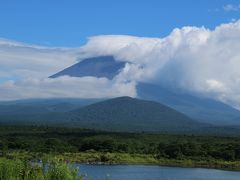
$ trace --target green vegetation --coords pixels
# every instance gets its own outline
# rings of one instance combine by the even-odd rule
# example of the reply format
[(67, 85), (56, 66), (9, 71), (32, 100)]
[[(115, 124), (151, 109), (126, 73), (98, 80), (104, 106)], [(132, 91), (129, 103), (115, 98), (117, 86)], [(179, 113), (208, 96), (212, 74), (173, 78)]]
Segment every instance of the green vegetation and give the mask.
[[(6, 125), (18, 125), (22, 124), (29, 125), (45, 125), (49, 126), (74, 127), (95, 128), (102, 130), (106, 130), (128, 132), (139, 132), (143, 131), (152, 132), (168, 132), (185, 133), (198, 132), (198, 128), (204, 128), (207, 126), (193, 120), (187, 116), (177, 111), (162, 104), (156, 102), (143, 100), (127, 97), (119, 97), (112, 99), (103, 101), (82, 107), (71, 106), (65, 103), (53, 106), (43, 106), (31, 107), (28, 111), (28, 106), (15, 106), (15, 111), (12, 111), (10, 106), (3, 106), (2, 111), (0, 107), (0, 122)], [(211, 127), (209, 124), (207, 127)], [(47, 111), (49, 109), (52, 111)]]
[[(75, 100), (71, 100), (71, 103), (64, 103), (64, 100), (58, 100), (39, 101), (32, 105), (28, 101), (22, 104), (18, 102), (9, 102), (5, 104), (0, 102), (0, 125), (24, 125), (28, 126), (32, 125), (71, 128), (82, 128), (95, 129), (107, 131), (126, 132), (133, 132), (137, 133), (141, 132), (182, 134), (211, 135), (240, 136), (240, 126), (216, 126), (209, 124), (201, 123), (169, 107), (157, 102), (137, 99), (128, 97), (120, 97), (98, 102), (92, 99), (92, 104), (87, 99), (87, 102)], [(86, 105), (86, 103), (90, 103), (90, 105)]]
[[(201, 127), (202, 125), (183, 114), (162, 104), (156, 102), (144, 100), (137, 99), (128, 97), (120, 97), (104, 101), (103, 101), (80, 108), (73, 111), (69, 114), (63, 119), (70, 119), (69, 124), (71, 124), (75, 127), (98, 127), (98, 129), (107, 130), (121, 131), (126, 132), (138, 132), (142, 131), (153, 132), (162, 132), (166, 131), (171, 132), (183, 132), (194, 129), (196, 127)], [(93, 126), (94, 123), (97, 126)]]
[(193, 136), (160, 134), (130, 133), (118, 133), (79, 129), (50, 128), (48, 127), (16, 127), (0, 127), (0, 156), (10, 159), (17, 159), (36, 160), (45, 159), (54, 156), (65, 161), (86, 163), (127, 164), (154, 164), (195, 167), (208, 167), (229, 169), (236, 170), (240, 170), (240, 138), (236, 137)]
[(66, 164), (55, 161), (48, 162), (47, 164), (45, 163), (34, 164), (26, 161), (18, 160), (14, 160), (0, 159), (0, 179), (3, 180), (80, 180), (84, 179), (84, 175), (83, 174), (79, 174), (78, 169), (71, 167)]

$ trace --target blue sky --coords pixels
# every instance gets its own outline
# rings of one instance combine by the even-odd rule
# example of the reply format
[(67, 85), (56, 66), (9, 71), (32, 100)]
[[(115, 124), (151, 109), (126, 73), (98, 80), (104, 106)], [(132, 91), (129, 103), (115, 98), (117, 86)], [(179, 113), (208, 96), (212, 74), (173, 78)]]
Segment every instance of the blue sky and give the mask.
[[(82, 98), (103, 98), (121, 96), (137, 96), (136, 85), (141, 82), (145, 82), (158, 85), (191, 94), (197, 94), (222, 101), (240, 109), (240, 0), (126, 0), (0, 0), (0, 100), (9, 100), (35, 98), (77, 97)], [(104, 55), (112, 55), (119, 61), (126, 61), (131, 62), (126, 65), (113, 80), (94, 77), (74, 77), (66, 76), (53, 79), (47, 78), (87, 57), (102, 56)]]
[(163, 37), (169, 34), (175, 27), (190, 26), (204, 26), (211, 29), (220, 24), (229, 22), (232, 19), (240, 19), (240, 10), (232, 8), (228, 10), (222, 8), (229, 4), (236, 6), (240, 4), (239, 0), (158, 0), (43, 0), (39, 1), (33, 0), (2, 0), (0, 3), (0, 20), (1, 24), (0, 33), (0, 37), (23, 42), (51, 46), (61, 46), (72, 47), (79, 46), (85, 43), (87, 38), (95, 35), (114, 34), (120, 34), (150, 37)]

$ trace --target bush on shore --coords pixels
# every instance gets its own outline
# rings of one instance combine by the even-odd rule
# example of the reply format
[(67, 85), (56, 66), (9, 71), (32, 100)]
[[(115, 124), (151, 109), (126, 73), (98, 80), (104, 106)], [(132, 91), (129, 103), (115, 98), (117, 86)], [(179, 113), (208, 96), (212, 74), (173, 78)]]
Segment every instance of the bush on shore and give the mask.
[(78, 169), (74, 168), (70, 166), (65, 163), (62, 163), (55, 160), (56, 161), (51, 161), (47, 163), (33, 163), (22, 160), (15, 160), (1, 159), (0, 162), (0, 180), (82, 180), (84, 179), (84, 175), (79, 173)]

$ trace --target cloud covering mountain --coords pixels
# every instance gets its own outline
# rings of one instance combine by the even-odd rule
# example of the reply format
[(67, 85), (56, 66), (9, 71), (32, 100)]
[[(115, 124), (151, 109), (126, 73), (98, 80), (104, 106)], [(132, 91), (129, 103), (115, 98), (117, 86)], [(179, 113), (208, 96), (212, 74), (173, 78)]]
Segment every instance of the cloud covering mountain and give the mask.
[[(121, 96), (126, 95), (134, 97), (137, 95), (135, 86), (139, 82), (148, 82), (170, 88), (177, 91), (209, 97), (223, 101), (236, 107), (240, 107), (240, 21), (237, 21), (217, 26), (214, 30), (207, 29), (203, 27), (190, 27), (176, 28), (167, 36), (163, 38), (151, 38), (117, 35), (108, 35), (91, 37), (85, 46), (77, 48), (50, 48), (25, 44), (2, 39), (0, 41), (0, 88), (1, 100), (41, 97), (92, 97), (96, 98)], [(129, 62), (117, 76), (111, 80), (106, 78), (88, 77), (70, 77), (66, 76), (53, 79), (48, 79), (49, 76), (78, 62), (87, 57), (102, 56), (105, 55), (113, 55), (117, 61), (125, 61)]]

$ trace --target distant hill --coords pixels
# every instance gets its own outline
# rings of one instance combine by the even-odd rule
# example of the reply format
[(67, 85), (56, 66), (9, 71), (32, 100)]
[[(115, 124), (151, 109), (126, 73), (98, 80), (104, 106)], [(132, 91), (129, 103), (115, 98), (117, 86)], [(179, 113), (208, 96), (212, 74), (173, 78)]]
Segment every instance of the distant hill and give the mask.
[(219, 101), (207, 98), (190, 95), (189, 94), (177, 93), (170, 90), (157, 85), (142, 83), (137, 84), (137, 91), (138, 97), (143, 99), (156, 101), (166, 105), (174, 109), (187, 115), (192, 118), (204, 123), (209, 123), (215, 125), (240, 125), (240, 110), (235, 109), (230, 106)]
[(65, 98), (59, 99), (61, 98), (57, 99), (36, 99), (18, 100), (14, 101), (0, 102), (0, 123), (15, 124), (37, 124), (41, 123), (41, 121), (46, 124), (47, 121), (51, 121), (52, 120), (47, 120), (43, 117), (47, 116), (49, 114), (56, 114), (68, 112), (75, 109), (103, 100), (101, 99), (77, 99)]
[(133, 98), (127, 97), (119, 97), (89, 105), (75, 110), (65, 114), (65, 116), (62, 115), (61, 119), (70, 126), (79, 127), (91, 128), (95, 127), (99, 129), (114, 131), (148, 131), (155, 132), (153, 131), (172, 132), (181, 132), (188, 131), (203, 125), (193, 120), (184, 114), (180, 113), (173, 109), (159, 103), (151, 101), (141, 100)]
[(88, 58), (83, 60), (78, 63), (59, 72), (51, 76), (50, 77), (50, 78), (54, 78), (66, 75), (76, 77), (92, 76), (95, 77), (105, 77), (109, 79), (111, 79), (118, 74), (121, 69), (125, 66), (125, 62), (120, 62), (115, 60), (113, 56), (100, 56), (98, 57)]
[(64, 127), (85, 128), (112, 131), (131, 132), (141, 132), (185, 134), (204, 134), (234, 136), (240, 135), (240, 126), (215, 126), (198, 122), (175, 110), (157, 102), (143, 100), (127, 97), (120, 97), (107, 100), (93, 99), (89, 100), (85, 99), (65, 99), (31, 100), (26, 100), (6, 102), (0, 102), (0, 124), (5, 125), (36, 125), (59, 126)]
[(33, 124), (56, 125), (72, 127), (80, 127), (94, 129), (99, 129), (115, 131), (160, 131), (164, 132), (175, 131), (183, 132), (187, 129), (191, 129), (200, 125), (200, 124), (187, 116), (173, 109), (159, 103), (151, 101), (146, 101), (128, 97), (121, 97), (112, 99), (100, 101), (92, 104), (86, 104), (83, 107), (80, 100), (74, 103), (64, 103), (59, 100), (57, 102), (53, 100), (47, 102), (42, 100), (28, 101), (24, 101), (19, 104), (19, 102), (12, 103), (8, 102), (8, 105), (0, 105), (0, 122), (11, 124)]

